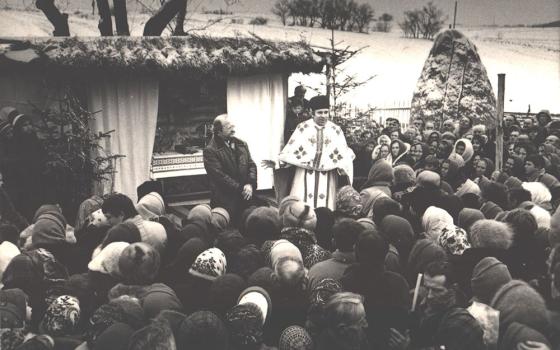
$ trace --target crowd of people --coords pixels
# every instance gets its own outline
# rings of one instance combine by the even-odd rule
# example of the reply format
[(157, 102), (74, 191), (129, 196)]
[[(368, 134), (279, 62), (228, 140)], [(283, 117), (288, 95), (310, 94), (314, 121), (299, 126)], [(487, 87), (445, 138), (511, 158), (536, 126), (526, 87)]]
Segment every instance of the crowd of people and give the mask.
[[(358, 142), (349, 142), (357, 158), (353, 159), (353, 185), (341, 184), (335, 193), (334, 208), (315, 206), (294, 194), (285, 196), (276, 206), (261, 203), (242, 208), (218, 196), (212, 205), (194, 206), (180, 223), (170, 215), (158, 184), (150, 181), (138, 186), (138, 203), (119, 193), (92, 197), (81, 203), (75, 223), (69, 223), (56, 203), (43, 203), (25, 226), (14, 205), (1, 205), (0, 246), (0, 349), (152, 349), (265, 350), (465, 349), (558, 349), (560, 341), (560, 191), (558, 160), (560, 155), (560, 125), (545, 110), (532, 118), (504, 117), (504, 168), (495, 170), (495, 133), (463, 117), (459, 121), (445, 120), (437, 131), (434, 122), (417, 119), (404, 130), (396, 119), (388, 119), (383, 127), (362, 130)], [(226, 116), (217, 120), (224, 139), (214, 139), (209, 157), (217, 169), (223, 157), (245, 152), (246, 145), (237, 139), (230, 145), (231, 128)], [(255, 164), (245, 156), (243, 182), (227, 177), (227, 188), (245, 200), (251, 199), (256, 182)], [(0, 124), (0, 137), (21, 118)], [(329, 107), (317, 100), (310, 102), (312, 112)], [(217, 199), (228, 202), (228, 209), (215, 205)]]

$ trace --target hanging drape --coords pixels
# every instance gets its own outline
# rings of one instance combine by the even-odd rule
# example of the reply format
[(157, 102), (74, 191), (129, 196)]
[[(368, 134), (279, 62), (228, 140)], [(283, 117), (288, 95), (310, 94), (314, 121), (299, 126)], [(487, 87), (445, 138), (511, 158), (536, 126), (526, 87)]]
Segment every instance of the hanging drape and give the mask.
[(112, 190), (125, 194), (136, 201), (136, 190), (137, 186), (149, 179), (149, 175), (157, 121), (159, 85), (156, 79), (144, 77), (118, 76), (114, 77), (106, 77), (88, 84), (88, 107), (90, 111), (96, 112), (92, 127), (97, 132), (115, 131), (103, 147), (112, 154), (118, 154), (126, 156), (116, 161), (116, 172), (111, 189), (106, 186), (102, 191), (106, 193)]
[(228, 114), (236, 126), (236, 136), (247, 142), (253, 159), (257, 165), (258, 173), (258, 189), (271, 189), (273, 185), (273, 174), (271, 169), (263, 169), (260, 164), (262, 160), (276, 160), (282, 147), (285, 115), (285, 109), (287, 98), (287, 76), (280, 74), (267, 74), (248, 77), (233, 77), (228, 79), (227, 88), (227, 106)]

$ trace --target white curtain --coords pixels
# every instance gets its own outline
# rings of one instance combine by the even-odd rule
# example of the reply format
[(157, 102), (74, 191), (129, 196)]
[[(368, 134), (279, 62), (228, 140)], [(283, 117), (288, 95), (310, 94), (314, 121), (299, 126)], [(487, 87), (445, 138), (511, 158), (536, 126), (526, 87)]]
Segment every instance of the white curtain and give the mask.
[[(118, 77), (106, 77), (94, 82), (89, 83), (88, 96), (88, 107), (91, 112), (99, 111), (95, 116), (93, 123), (94, 130), (104, 132), (115, 130), (111, 137), (104, 147), (113, 154), (121, 154), (126, 157), (116, 161), (116, 171), (112, 190), (125, 194), (135, 202), (137, 198), (136, 190), (137, 186), (149, 179), (149, 175), (157, 121), (159, 84), (156, 79), (141, 77), (120, 76)], [(108, 192), (112, 188), (104, 188), (104, 192)]]
[(263, 169), (260, 164), (262, 160), (276, 160), (283, 144), (284, 122), (288, 88), (288, 80), (286, 75), (278, 74), (268, 74), (248, 77), (233, 77), (228, 79), (227, 88), (227, 106), (228, 114), (236, 126), (236, 136), (248, 143), (252, 158), (258, 167), (258, 189), (271, 189), (273, 185), (273, 174), (271, 169)]

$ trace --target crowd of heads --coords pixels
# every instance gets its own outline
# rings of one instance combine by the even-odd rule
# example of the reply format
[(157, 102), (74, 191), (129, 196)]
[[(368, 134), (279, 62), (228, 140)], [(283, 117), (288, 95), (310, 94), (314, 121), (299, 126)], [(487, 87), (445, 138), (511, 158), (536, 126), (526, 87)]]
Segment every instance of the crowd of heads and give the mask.
[(86, 199), (80, 206), (75, 222), (69, 223), (57, 204), (45, 204), (37, 210), (30, 225), (21, 231), (4, 218), (0, 230), (0, 340), (2, 349), (191, 349), (233, 350), (276, 349), (284, 350), (407, 349), (556, 349), (560, 344), (560, 217), (558, 205), (560, 183), (556, 178), (559, 137), (550, 116), (543, 112), (530, 121), (504, 117), (505, 150), (502, 169), (495, 169), (495, 132), (464, 118), (436, 123), (417, 119), (403, 131), (398, 121), (389, 119), (383, 128), (364, 131), (364, 142), (355, 143), (357, 177), (354, 185), (338, 188), (335, 210), (310, 207), (298, 197), (288, 196), (279, 203), (245, 209), (236, 227), (226, 209), (202, 204), (191, 208), (183, 220), (170, 211), (156, 182), (139, 185), (137, 203), (120, 193)]

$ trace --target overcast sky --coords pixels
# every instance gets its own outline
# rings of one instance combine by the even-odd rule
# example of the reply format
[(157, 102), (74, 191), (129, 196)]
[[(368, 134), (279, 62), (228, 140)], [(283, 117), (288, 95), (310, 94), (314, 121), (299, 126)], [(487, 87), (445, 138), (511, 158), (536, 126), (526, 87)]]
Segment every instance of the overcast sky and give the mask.
[[(482, 25), (495, 24), (499, 25), (510, 24), (532, 24), (543, 23), (560, 20), (560, 0), (458, 0), (457, 22), (469, 25)], [(415, 0), (356, 0), (360, 2), (368, 2), (373, 6), (377, 17), (384, 12), (392, 14), (399, 22), (405, 10), (419, 8), (428, 2)], [(267, 13), (275, 0), (239, 0), (239, 4), (232, 6), (248, 12), (258, 12)], [(433, 0), (449, 17), (449, 21), (452, 21), (453, 14), (454, 0)], [(224, 0), (209, 0), (210, 6), (205, 0), (201, 6), (225, 8)], [(197, 3), (201, 0), (193, 0), (193, 3)]]

